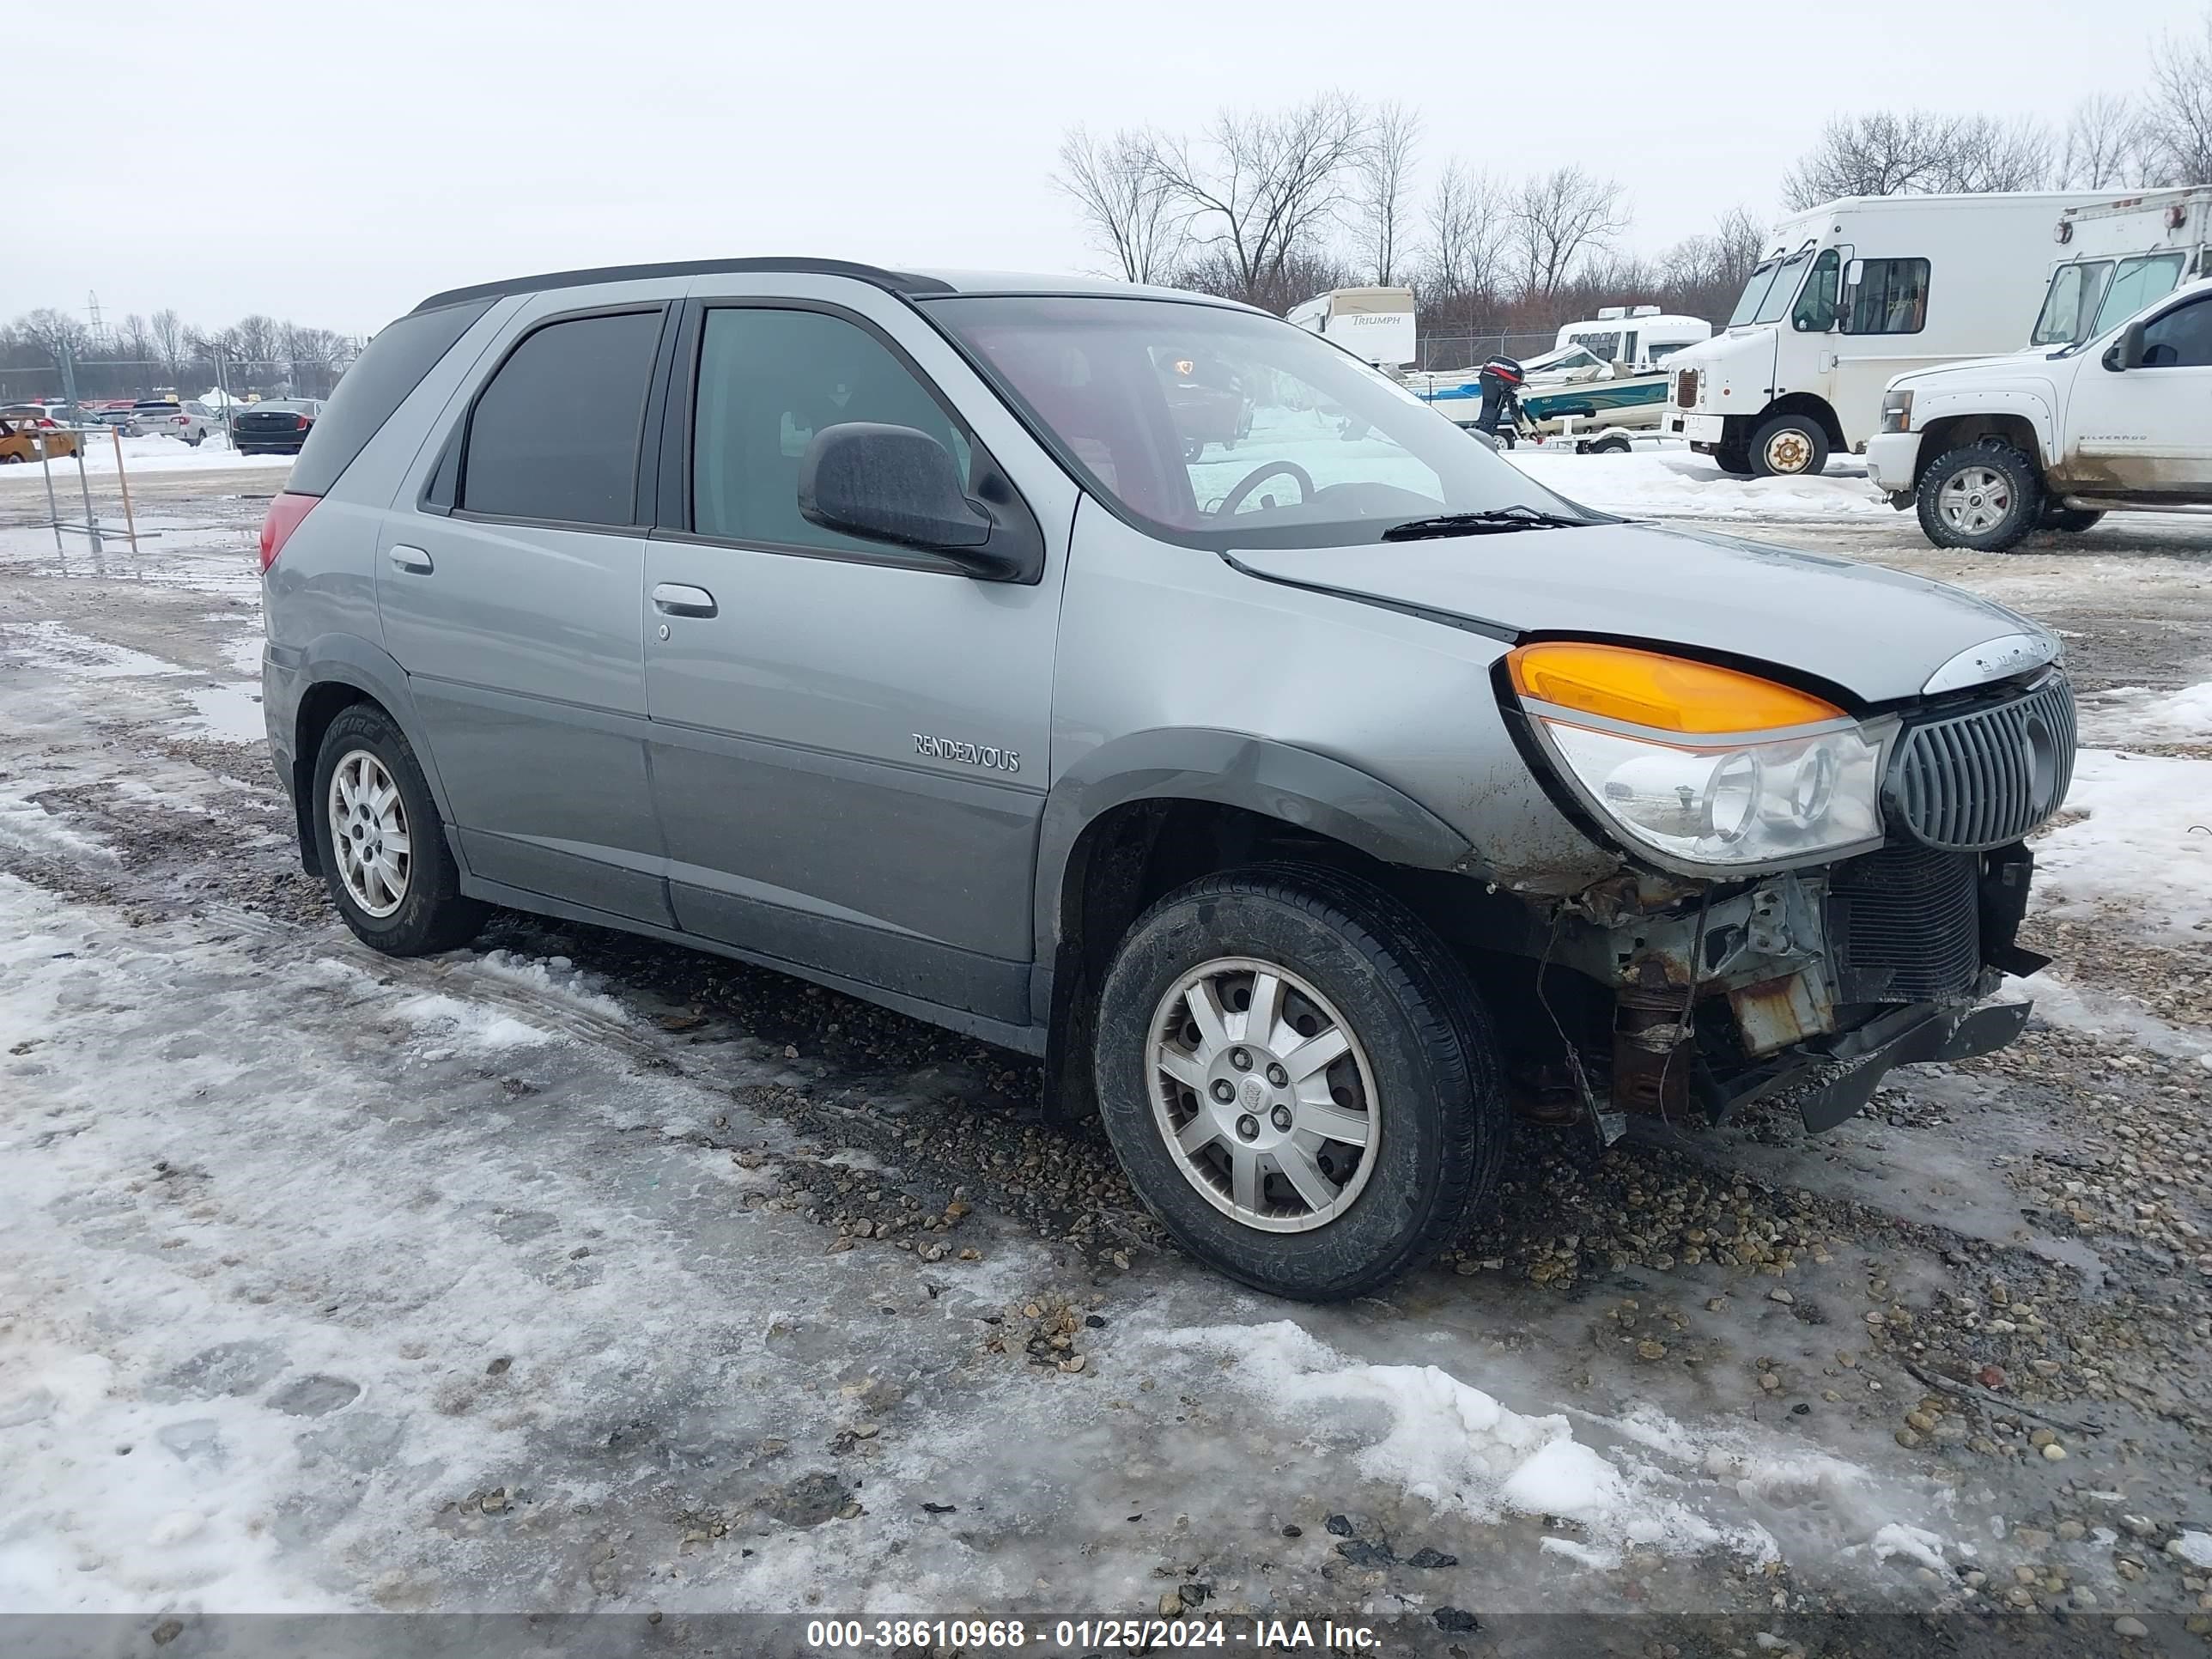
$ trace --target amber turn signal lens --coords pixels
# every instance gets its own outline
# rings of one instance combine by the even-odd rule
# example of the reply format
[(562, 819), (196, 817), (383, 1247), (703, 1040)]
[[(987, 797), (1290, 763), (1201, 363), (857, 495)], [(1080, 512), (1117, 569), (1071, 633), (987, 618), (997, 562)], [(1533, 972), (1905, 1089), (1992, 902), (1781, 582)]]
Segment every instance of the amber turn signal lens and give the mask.
[(1741, 672), (1655, 653), (1604, 644), (1558, 641), (1525, 645), (1509, 653), (1509, 668), (1515, 688), (1525, 698), (1655, 730), (1693, 734), (1749, 732), (1805, 726), (1841, 718), (1844, 711), (1823, 699)]

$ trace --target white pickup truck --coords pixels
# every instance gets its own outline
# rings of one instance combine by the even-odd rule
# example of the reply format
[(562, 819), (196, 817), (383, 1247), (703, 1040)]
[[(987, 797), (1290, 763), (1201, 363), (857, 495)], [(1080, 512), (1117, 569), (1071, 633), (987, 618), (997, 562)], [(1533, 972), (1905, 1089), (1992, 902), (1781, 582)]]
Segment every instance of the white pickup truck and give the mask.
[(1948, 365), (1899, 375), (1885, 389), (1881, 432), (1867, 444), (1868, 475), (1899, 509), (1914, 505), (1925, 533), (1935, 544), (1994, 551), (2009, 550), (2037, 528), (2085, 531), (2111, 508), (2212, 514), (2212, 280), (2200, 280), (2174, 290), (2096, 337), (2073, 344)]

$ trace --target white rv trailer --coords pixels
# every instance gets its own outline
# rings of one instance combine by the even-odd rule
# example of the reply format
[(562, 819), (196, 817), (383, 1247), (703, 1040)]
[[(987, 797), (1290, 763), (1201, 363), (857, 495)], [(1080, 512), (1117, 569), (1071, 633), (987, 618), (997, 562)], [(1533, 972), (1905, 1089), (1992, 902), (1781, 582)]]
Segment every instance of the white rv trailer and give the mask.
[(1883, 387), (1897, 375), (1949, 361), (2016, 350), (2028, 337), (2046, 285), (2053, 227), (2062, 214), (2111, 198), (2110, 191), (1844, 198), (1794, 216), (1777, 226), (1723, 333), (1670, 358), (1671, 391), (1662, 427), (1736, 473), (1788, 474), (1820, 471), (1832, 449), (1861, 449), (1879, 428)]
[(1331, 290), (1303, 302), (1288, 312), (1288, 321), (1315, 333), (1323, 335), (1370, 364), (1385, 369), (1401, 368), (1417, 361), (1414, 295), (1410, 288), (1365, 287)]
[(1594, 319), (1562, 325), (1558, 332), (1554, 352), (1579, 344), (1602, 362), (1620, 365), (1629, 373), (1648, 374), (1672, 355), (1711, 337), (1711, 325), (1701, 319), (1662, 313), (1657, 306), (1599, 307)]

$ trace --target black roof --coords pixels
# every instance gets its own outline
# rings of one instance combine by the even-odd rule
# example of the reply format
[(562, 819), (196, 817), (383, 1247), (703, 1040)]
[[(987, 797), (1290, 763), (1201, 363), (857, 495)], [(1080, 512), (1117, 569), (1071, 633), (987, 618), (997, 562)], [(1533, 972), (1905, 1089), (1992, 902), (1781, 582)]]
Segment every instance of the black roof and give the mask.
[(583, 269), (520, 276), (456, 289), (433, 295), (414, 308), (418, 313), (471, 301), (495, 299), (511, 295), (624, 281), (734, 272), (799, 273), (842, 276), (866, 282), (894, 293), (910, 295), (954, 293), (952, 285), (938, 277), (833, 259), (772, 257), (672, 262)]

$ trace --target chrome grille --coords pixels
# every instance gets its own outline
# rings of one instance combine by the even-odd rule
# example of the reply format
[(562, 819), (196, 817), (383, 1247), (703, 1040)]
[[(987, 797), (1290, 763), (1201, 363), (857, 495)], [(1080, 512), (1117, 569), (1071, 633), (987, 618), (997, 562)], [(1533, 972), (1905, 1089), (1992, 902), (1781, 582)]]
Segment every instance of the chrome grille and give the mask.
[(1697, 400), (1699, 381), (1699, 371), (1693, 368), (1676, 372), (1674, 400), (1677, 406), (1687, 410), (1694, 407)]
[(1886, 792), (1894, 820), (1922, 845), (1947, 850), (1978, 851), (2014, 842), (2050, 817), (2066, 795), (2075, 756), (2075, 716), (2070, 689), (2063, 678), (2053, 677), (2025, 697), (1992, 708), (1908, 726), (1901, 738)]

